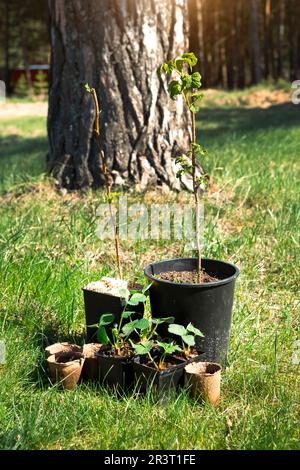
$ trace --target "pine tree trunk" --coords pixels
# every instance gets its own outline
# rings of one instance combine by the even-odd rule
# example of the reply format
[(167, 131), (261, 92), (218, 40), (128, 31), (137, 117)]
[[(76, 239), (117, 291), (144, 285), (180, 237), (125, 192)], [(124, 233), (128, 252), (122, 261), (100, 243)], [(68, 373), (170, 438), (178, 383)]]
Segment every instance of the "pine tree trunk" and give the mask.
[(260, 72), (260, 48), (259, 25), (258, 0), (251, 0), (250, 7), (250, 29), (251, 45), (250, 43), (251, 51), (251, 70), (252, 84), (256, 84), (259, 83), (261, 77)]
[(272, 47), (272, 37), (270, 29), (271, 9), (271, 0), (264, 0), (263, 7), (263, 11), (264, 39), (264, 77), (267, 81), (270, 75), (270, 50)]
[(166, 93), (164, 81), (157, 76), (156, 69), (160, 63), (186, 50), (187, 35), (185, 30), (186, 0), (127, 0), (70, 0), (63, 2), (59, 0), (49, 0), (51, 40), (52, 49), (48, 123), (48, 131), (50, 147), (48, 158), (49, 167), (59, 184), (69, 188), (78, 188), (101, 185), (103, 181), (99, 156), (93, 137), (94, 110), (91, 97), (84, 89), (85, 82), (96, 89), (101, 105), (101, 129), (102, 143), (108, 166), (116, 184), (134, 185), (139, 190), (151, 185), (156, 185), (180, 188), (176, 178), (174, 158), (178, 150), (187, 148), (190, 137), (188, 131), (189, 117), (183, 113), (182, 102), (171, 103)]
[(246, 83), (246, 77), (245, 54), (245, 21), (244, 8), (244, 4), (243, 0), (238, 0), (236, 7), (236, 37), (237, 57), (236, 62), (237, 60), (237, 84), (238, 88), (244, 88)]
[(4, 5), (5, 10), (4, 11), (4, 17), (5, 15), (4, 24), (4, 76), (4, 80), (6, 85), (6, 89), (9, 94), (10, 90), (10, 9), (9, 0), (5, 0)]
[(288, 25), (289, 31), (289, 42), (290, 46), (289, 50), (290, 70), (290, 80), (293, 81), (299, 79), (299, 72), (300, 68), (299, 66), (300, 62), (299, 55), (299, 43), (300, 35), (299, 20), (300, 8), (298, 0), (292, 0), (287, 6), (288, 8), (287, 15), (289, 19)]
[(227, 4), (226, 14), (227, 16), (225, 49), (226, 53), (227, 82), (228, 88), (231, 90), (235, 88), (235, 59), (237, 54), (236, 45), (236, 26), (235, 22), (236, 10), (236, 0), (232, 0)]

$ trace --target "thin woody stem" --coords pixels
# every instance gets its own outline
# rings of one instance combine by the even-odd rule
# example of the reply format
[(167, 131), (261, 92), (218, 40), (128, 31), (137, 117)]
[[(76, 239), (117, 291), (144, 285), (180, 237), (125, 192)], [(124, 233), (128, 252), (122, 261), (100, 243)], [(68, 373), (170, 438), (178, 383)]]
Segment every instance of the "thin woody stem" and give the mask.
[[(194, 146), (192, 145), (192, 170), (193, 190), (195, 202), (196, 214), (196, 236), (197, 262), (197, 266), (198, 282), (202, 281), (201, 280), (201, 249), (200, 242), (199, 225), (200, 221), (199, 212), (199, 202), (198, 185), (196, 177), (196, 158)], [(196, 132), (195, 113), (191, 111), (192, 125), (192, 144), (196, 143)]]
[(95, 111), (94, 132), (96, 139), (96, 141), (99, 152), (102, 170), (105, 180), (105, 184), (106, 192), (109, 208), (110, 215), (112, 222), (114, 230), (115, 245), (117, 264), (118, 272), (120, 279), (123, 279), (120, 255), (119, 227), (116, 220), (114, 220), (111, 191), (112, 184), (105, 158), (104, 152), (101, 148), (100, 137), (100, 126), (99, 122), (100, 114), (100, 108), (98, 99), (97, 94), (94, 88), (92, 88), (91, 93), (93, 98)]

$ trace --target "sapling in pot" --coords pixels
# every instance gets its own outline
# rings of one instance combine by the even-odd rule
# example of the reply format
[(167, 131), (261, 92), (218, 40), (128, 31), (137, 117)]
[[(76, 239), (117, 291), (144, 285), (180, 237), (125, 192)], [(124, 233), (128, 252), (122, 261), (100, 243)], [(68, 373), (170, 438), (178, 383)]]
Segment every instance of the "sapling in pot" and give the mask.
[[(101, 315), (107, 312), (114, 314), (117, 320), (119, 319), (124, 307), (125, 302), (124, 298), (120, 295), (120, 289), (126, 289), (130, 286), (127, 281), (123, 279), (119, 231), (119, 227), (114, 210), (113, 203), (116, 195), (112, 190), (113, 183), (104, 151), (101, 144), (100, 121), (100, 116), (101, 110), (99, 100), (95, 89), (86, 84), (85, 89), (92, 97), (95, 114), (94, 127), (94, 136), (99, 154), (104, 181), (105, 193), (114, 235), (116, 266), (119, 278), (117, 279), (107, 277), (103, 277), (100, 281), (91, 282), (83, 289), (86, 319), (86, 327), (98, 323)], [(88, 341), (92, 341), (95, 337), (96, 329), (87, 328), (87, 335)], [(143, 313), (143, 303), (139, 303), (132, 308), (139, 313)]]
[[(145, 343), (138, 344), (133, 346), (136, 354), (139, 354), (140, 357), (135, 359), (133, 364), (135, 385), (140, 392), (144, 393), (151, 388), (154, 388), (159, 393), (168, 391), (174, 389), (183, 384), (183, 380), (184, 366), (187, 364), (185, 360), (176, 356), (177, 353), (182, 351), (182, 349), (172, 341), (171, 342), (150, 340)], [(159, 348), (159, 354), (153, 355), (153, 351), (157, 348)], [(143, 355), (147, 358), (142, 361)]]
[(168, 328), (168, 332), (181, 338), (181, 349), (183, 356), (187, 361), (191, 362), (191, 361), (195, 362), (201, 360), (203, 354), (196, 349), (196, 337), (204, 337), (203, 333), (197, 328), (190, 323), (185, 327), (175, 323), (171, 323)]
[[(200, 360), (200, 357), (195, 350), (190, 350), (195, 344), (195, 335), (201, 336), (201, 332), (190, 324), (186, 330), (182, 325), (173, 324), (174, 318), (172, 317), (144, 319), (150, 324), (142, 329), (140, 329), (138, 342), (130, 340), (131, 344), (136, 356), (133, 364), (135, 375), (135, 382), (139, 389), (143, 392), (153, 386), (159, 390), (175, 388), (179, 385), (183, 385), (183, 380), (184, 366), (190, 362)], [(168, 325), (168, 330), (181, 338), (182, 342), (182, 348), (173, 340), (161, 340), (156, 328), (164, 323)], [(132, 324), (136, 323), (133, 320)]]
[[(121, 293), (125, 299), (125, 305), (119, 319), (118, 323), (115, 323), (115, 315), (108, 313), (101, 315), (98, 325), (91, 325), (97, 328), (97, 339), (103, 346), (97, 354), (100, 376), (100, 380), (105, 384), (111, 387), (119, 390), (123, 390), (130, 386), (133, 378), (132, 361), (134, 353), (129, 339), (132, 334), (135, 330), (127, 327), (134, 321), (132, 317), (136, 312), (131, 308), (140, 303), (145, 303), (147, 297), (142, 293), (134, 293), (130, 296), (130, 292), (127, 290)], [(136, 321), (142, 322), (143, 318)]]
[(202, 200), (208, 185), (208, 177), (203, 171), (203, 161), (207, 153), (196, 139), (196, 114), (199, 109), (202, 98), (201, 87), (201, 74), (192, 70), (197, 63), (197, 58), (194, 53), (187, 52), (161, 65), (158, 70), (159, 76), (164, 76), (168, 81), (167, 91), (172, 100), (177, 100), (180, 96), (191, 117), (191, 135), (190, 146), (185, 153), (177, 157), (178, 171), (177, 175), (179, 179), (186, 175), (191, 176), (195, 214), (195, 234), (196, 258), (180, 258), (152, 263), (145, 268), (145, 276), (152, 281), (150, 291), (150, 298), (152, 314), (156, 317), (160, 317), (164, 315), (174, 315), (176, 322), (181, 325), (186, 326), (191, 323), (203, 333), (204, 337), (196, 336), (196, 348), (204, 351), (206, 360), (226, 362), (228, 346), (235, 281), (239, 273), (238, 268), (231, 263), (202, 257), (200, 234), (200, 217)]

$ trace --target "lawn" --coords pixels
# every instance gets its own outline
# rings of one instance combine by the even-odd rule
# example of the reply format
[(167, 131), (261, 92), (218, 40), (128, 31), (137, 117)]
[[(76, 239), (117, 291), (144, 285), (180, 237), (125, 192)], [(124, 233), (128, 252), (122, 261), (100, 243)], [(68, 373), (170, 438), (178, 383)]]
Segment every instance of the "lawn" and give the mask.
[[(223, 375), (221, 404), (217, 409), (195, 402), (184, 393), (170, 398), (168, 404), (157, 404), (150, 396), (143, 399), (133, 396), (115, 397), (100, 387), (82, 384), (75, 391), (65, 392), (48, 381), (42, 347), (49, 342), (64, 340), (83, 342), (84, 312), (81, 286), (104, 275), (115, 275), (112, 242), (99, 240), (95, 234), (97, 223), (96, 208), (103, 199), (102, 192), (68, 193), (56, 191), (52, 181), (43, 173), (47, 143), (44, 117), (9, 117), (0, 119), (0, 275), (1, 285), (0, 308), (0, 338), (5, 340), (8, 360), (0, 368), (0, 449), (300, 449), (300, 367), (293, 363), (294, 342), (300, 339), (299, 306), (299, 201), (300, 107), (288, 103), (274, 104), (267, 109), (210, 103), (199, 113), (198, 128), (199, 139), (209, 150), (207, 168), (212, 178), (212, 190), (206, 202), (204, 255), (232, 261), (242, 270), (237, 283), (228, 367)], [(145, 241), (123, 243), (123, 261), (127, 275), (143, 280), (142, 269), (147, 262), (183, 254), (179, 241)], [(175, 200), (183, 202), (189, 199), (188, 195), (158, 194), (153, 191), (145, 195), (144, 202)], [(131, 195), (129, 200), (142, 201), (141, 195)]]

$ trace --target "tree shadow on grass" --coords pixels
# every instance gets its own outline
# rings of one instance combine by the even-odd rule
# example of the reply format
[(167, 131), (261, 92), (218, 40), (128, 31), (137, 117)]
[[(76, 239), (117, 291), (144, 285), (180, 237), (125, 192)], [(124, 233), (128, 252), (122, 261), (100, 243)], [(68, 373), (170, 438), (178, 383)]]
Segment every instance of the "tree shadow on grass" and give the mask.
[(202, 108), (198, 114), (198, 123), (199, 135), (201, 132), (201, 126), (203, 126), (203, 131), (206, 137), (211, 140), (215, 138), (224, 136), (229, 133), (243, 134), (251, 134), (262, 131), (268, 131), (277, 128), (286, 129), (300, 125), (300, 107), (289, 103), (274, 105), (266, 109), (260, 108), (244, 108), (234, 107)]
[(36, 153), (46, 153), (47, 149), (47, 141), (46, 137), (22, 137), (15, 135), (11, 135), (0, 138), (0, 161), (4, 158), (21, 158), (25, 155), (33, 152)]
[(35, 177), (45, 172), (46, 166), (47, 141), (46, 137), (22, 137), (14, 135), (0, 138), (0, 183), (7, 181), (13, 183), (23, 180), (24, 176), (29, 177)]

